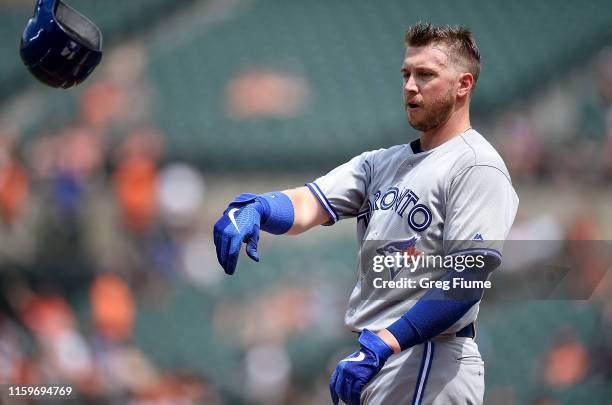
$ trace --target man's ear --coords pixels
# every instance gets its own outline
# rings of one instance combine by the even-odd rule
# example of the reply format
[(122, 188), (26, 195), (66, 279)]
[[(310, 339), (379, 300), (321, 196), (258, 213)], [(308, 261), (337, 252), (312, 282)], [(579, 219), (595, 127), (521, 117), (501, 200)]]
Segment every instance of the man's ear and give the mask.
[(470, 92), (474, 85), (474, 77), (471, 73), (465, 72), (460, 75), (459, 80), (459, 86), (457, 90), (457, 96), (462, 97), (469, 96)]

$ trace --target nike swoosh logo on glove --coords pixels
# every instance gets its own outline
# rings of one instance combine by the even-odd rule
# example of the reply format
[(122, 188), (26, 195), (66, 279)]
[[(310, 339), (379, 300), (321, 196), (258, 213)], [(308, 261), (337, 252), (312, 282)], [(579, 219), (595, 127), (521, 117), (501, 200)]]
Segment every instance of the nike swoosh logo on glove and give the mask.
[(228, 213), (230, 220), (237, 230), (239, 233), (240, 231), (240, 230), (237, 224), (236, 220), (234, 216), (234, 213), (240, 209), (237, 208), (232, 208)]
[(359, 355), (353, 358), (350, 358), (346, 359), (340, 361), (342, 362), (356, 362), (363, 361), (365, 358), (365, 353), (361, 352), (360, 351)]

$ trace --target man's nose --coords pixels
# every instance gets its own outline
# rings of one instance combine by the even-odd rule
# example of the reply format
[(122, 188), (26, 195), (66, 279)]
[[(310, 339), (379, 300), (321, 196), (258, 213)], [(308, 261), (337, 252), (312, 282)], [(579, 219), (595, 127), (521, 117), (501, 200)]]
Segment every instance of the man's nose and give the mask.
[(404, 80), (404, 91), (410, 93), (417, 93), (418, 91), (418, 87), (417, 89), (416, 83), (412, 75), (408, 77), (408, 78)]

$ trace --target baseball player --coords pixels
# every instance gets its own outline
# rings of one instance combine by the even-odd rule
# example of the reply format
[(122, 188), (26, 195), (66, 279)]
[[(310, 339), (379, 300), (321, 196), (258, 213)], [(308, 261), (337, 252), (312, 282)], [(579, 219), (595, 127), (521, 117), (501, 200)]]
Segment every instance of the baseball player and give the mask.
[[(518, 199), (503, 160), (486, 139), (471, 127), (469, 111), (470, 101), (480, 71), (480, 54), (470, 31), (464, 27), (431, 25), (419, 23), (406, 31), (406, 49), (402, 67), (404, 104), (410, 126), (420, 131), (420, 137), (408, 144), (363, 153), (304, 187), (259, 195), (241, 194), (232, 201), (214, 227), (214, 240), (219, 261), (226, 273), (233, 275), (242, 243), (246, 243), (246, 254), (258, 262), (257, 244), (260, 229), (273, 234), (298, 234), (318, 225), (330, 225), (344, 218), (356, 218), (358, 239), (362, 252), (369, 243), (381, 242), (377, 252), (417, 247), (428, 254), (439, 253), (462, 259), (485, 253), (488, 272), (474, 272), (473, 280), (482, 281), (501, 262), (502, 246), (516, 214)], [(483, 288), (474, 288), (471, 295), (445, 299), (443, 284), (458, 272), (423, 273), (420, 277), (441, 283), (420, 284), (400, 291), (400, 299), (364, 299), (363, 288), (369, 269), (360, 268), (360, 277), (351, 295), (345, 318), (346, 325), (359, 336), (360, 349), (339, 362), (330, 380), (330, 392), (333, 403), (366, 404), (482, 404), (484, 394), (484, 365), (474, 340), (476, 319)], [(402, 269), (391, 277), (401, 277)]]

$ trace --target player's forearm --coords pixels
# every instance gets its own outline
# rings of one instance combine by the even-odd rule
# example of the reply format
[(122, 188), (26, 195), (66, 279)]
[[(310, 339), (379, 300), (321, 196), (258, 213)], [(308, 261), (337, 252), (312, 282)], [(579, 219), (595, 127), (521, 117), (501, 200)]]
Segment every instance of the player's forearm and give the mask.
[(386, 329), (384, 329), (377, 333), (378, 336), (392, 349), (394, 353), (398, 353), (402, 350), (400, 344), (394, 335)]
[[(393, 349), (395, 353), (426, 341), (440, 334), (456, 323), (460, 319), (481, 299), (484, 290), (480, 288), (464, 289), (450, 293), (438, 288), (431, 288), (414, 306), (395, 322), (386, 329), (379, 332), (378, 336)], [(479, 271), (466, 271), (462, 273), (462, 277), (472, 280), (486, 280), (489, 273), (486, 269)], [(442, 280), (449, 279), (457, 276), (457, 272), (450, 270)]]
[(289, 197), (293, 205), (294, 211), (294, 222), (287, 234), (292, 235), (296, 235), (306, 231), (315, 226), (321, 225), (329, 221), (329, 217), (326, 211), (321, 206), (312, 193), (306, 186), (293, 189), (285, 190), (282, 192)]
[(457, 322), (461, 317), (467, 313), (470, 308), (478, 302), (478, 300), (454, 300), (450, 301), (420, 300), (417, 304), (399, 319), (386, 329), (379, 332), (378, 336), (386, 342), (393, 350), (396, 353), (433, 338), (441, 333)]

